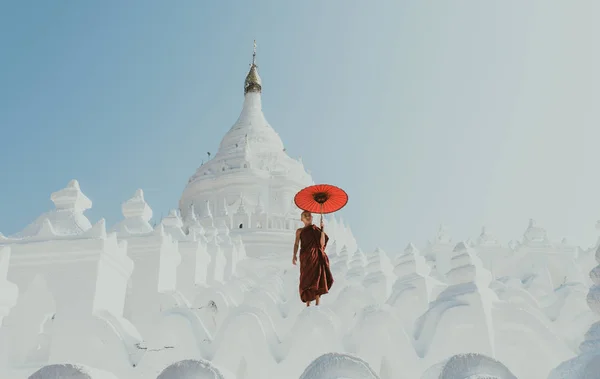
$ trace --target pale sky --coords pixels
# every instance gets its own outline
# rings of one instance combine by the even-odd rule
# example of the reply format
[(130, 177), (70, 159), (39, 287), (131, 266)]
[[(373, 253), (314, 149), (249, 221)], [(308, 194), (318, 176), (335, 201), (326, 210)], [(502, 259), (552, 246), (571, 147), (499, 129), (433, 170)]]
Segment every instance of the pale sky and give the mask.
[(316, 181), (339, 185), (349, 193), (350, 203), (341, 213), (366, 252), (378, 246), (395, 253), (411, 241), (422, 247), (425, 240), (434, 236), (439, 223), (445, 223), (456, 241), (478, 235), (483, 224), (504, 242), (521, 237), (531, 217), (557, 241), (565, 237), (587, 248), (597, 237), (595, 222), (600, 218), (597, 143), (600, 139), (600, 54), (599, 5), (594, 0), (568, 1), (336, 1), (277, 2), (273, 1), (170, 2), (156, 1), (42, 2), (33, 7), (18, 1), (0, 3), (0, 232), (9, 235), (22, 229), (39, 215), (53, 207), (48, 196), (75, 178), (95, 205), (86, 214), (93, 223), (104, 217), (110, 227), (122, 218), (120, 204), (142, 188), (157, 220), (177, 205), (185, 184), (209, 151), (216, 152), (220, 140), (238, 117), (243, 99), (243, 81), (251, 59), (253, 39), (257, 39), (259, 69), (263, 82), (263, 109), (268, 120), (279, 133), (290, 156), (301, 156)]

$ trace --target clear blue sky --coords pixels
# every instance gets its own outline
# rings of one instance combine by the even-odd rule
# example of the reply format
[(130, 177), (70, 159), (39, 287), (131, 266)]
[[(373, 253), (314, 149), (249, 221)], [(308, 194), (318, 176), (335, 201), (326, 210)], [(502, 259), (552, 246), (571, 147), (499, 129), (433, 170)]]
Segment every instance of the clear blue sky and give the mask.
[(591, 243), (596, 236), (594, 225), (600, 214), (598, 158), (600, 135), (599, 27), (593, 25), (600, 15), (593, 1), (376, 1), (112, 1), (2, 1), (0, 7), (0, 231), (7, 235), (19, 231), (43, 212), (53, 208), (48, 196), (75, 178), (94, 205), (86, 214), (93, 223), (104, 216), (110, 227), (121, 219), (120, 204), (141, 187), (157, 218), (175, 206), (189, 177), (237, 119), (243, 99), (243, 82), (251, 57), (253, 38), (258, 40), (258, 63), (263, 82), (263, 106), (267, 119), (280, 134), (291, 156), (302, 155), (315, 180), (339, 185), (350, 193), (350, 203), (342, 213), (351, 225), (360, 244), (366, 251), (378, 246), (395, 252), (411, 241), (421, 244), (435, 233), (439, 223), (446, 222), (456, 239), (475, 237), (484, 223), (504, 241), (520, 237), (532, 216), (557, 239), (566, 236), (578, 243)]

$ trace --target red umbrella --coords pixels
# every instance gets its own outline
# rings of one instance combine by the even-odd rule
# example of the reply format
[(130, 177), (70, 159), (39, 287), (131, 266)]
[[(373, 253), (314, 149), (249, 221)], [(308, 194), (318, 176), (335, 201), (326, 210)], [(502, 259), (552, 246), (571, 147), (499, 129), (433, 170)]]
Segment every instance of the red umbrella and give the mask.
[(321, 215), (336, 212), (345, 206), (348, 201), (348, 196), (346, 192), (340, 188), (332, 185), (324, 184), (320, 184), (307, 187), (298, 192), (295, 196), (294, 201), (298, 208), (313, 213), (320, 213)]

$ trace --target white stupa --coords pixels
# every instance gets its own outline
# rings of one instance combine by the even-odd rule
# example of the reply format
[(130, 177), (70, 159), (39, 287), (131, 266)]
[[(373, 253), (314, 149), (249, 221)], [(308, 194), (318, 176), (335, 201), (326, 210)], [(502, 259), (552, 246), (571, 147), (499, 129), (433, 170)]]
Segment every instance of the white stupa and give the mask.
[[(232, 226), (232, 218), (227, 218), (227, 225), (231, 230), (232, 237), (241, 236), (250, 257), (271, 255), (289, 249), (291, 235), (299, 220), (299, 215), (291, 215), (289, 211), (294, 195), (301, 189), (314, 183), (306, 171), (301, 161), (289, 157), (285, 151), (283, 143), (276, 131), (269, 125), (262, 111), (262, 102), (261, 98), (262, 84), (256, 63), (256, 44), (252, 62), (244, 84), (244, 102), (239, 118), (222, 139), (218, 150), (212, 159), (200, 166), (188, 182), (179, 203), (182, 214), (185, 218), (192, 204), (203, 204), (208, 200), (213, 215), (223, 214), (223, 207), (228, 207), (227, 212), (235, 215), (243, 198), (245, 208), (251, 216), (249, 224), (238, 223)], [(257, 212), (261, 206), (266, 217), (251, 217), (263, 212)]]

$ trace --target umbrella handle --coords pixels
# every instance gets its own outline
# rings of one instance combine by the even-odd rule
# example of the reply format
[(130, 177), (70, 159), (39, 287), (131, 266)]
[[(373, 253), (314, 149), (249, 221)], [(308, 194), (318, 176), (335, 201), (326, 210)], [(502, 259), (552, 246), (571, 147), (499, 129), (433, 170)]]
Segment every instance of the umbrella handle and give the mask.
[(322, 202), (320, 205), (321, 209), (320, 216), (321, 223), (323, 220), (323, 210), (324, 206)]
[[(324, 207), (323, 203), (320, 204), (321, 210), (320, 219), (322, 225), (323, 221), (323, 207)], [(324, 233), (323, 228), (321, 228), (321, 237), (322, 237)], [(324, 252), (324, 246), (322, 246), (323, 250)]]

